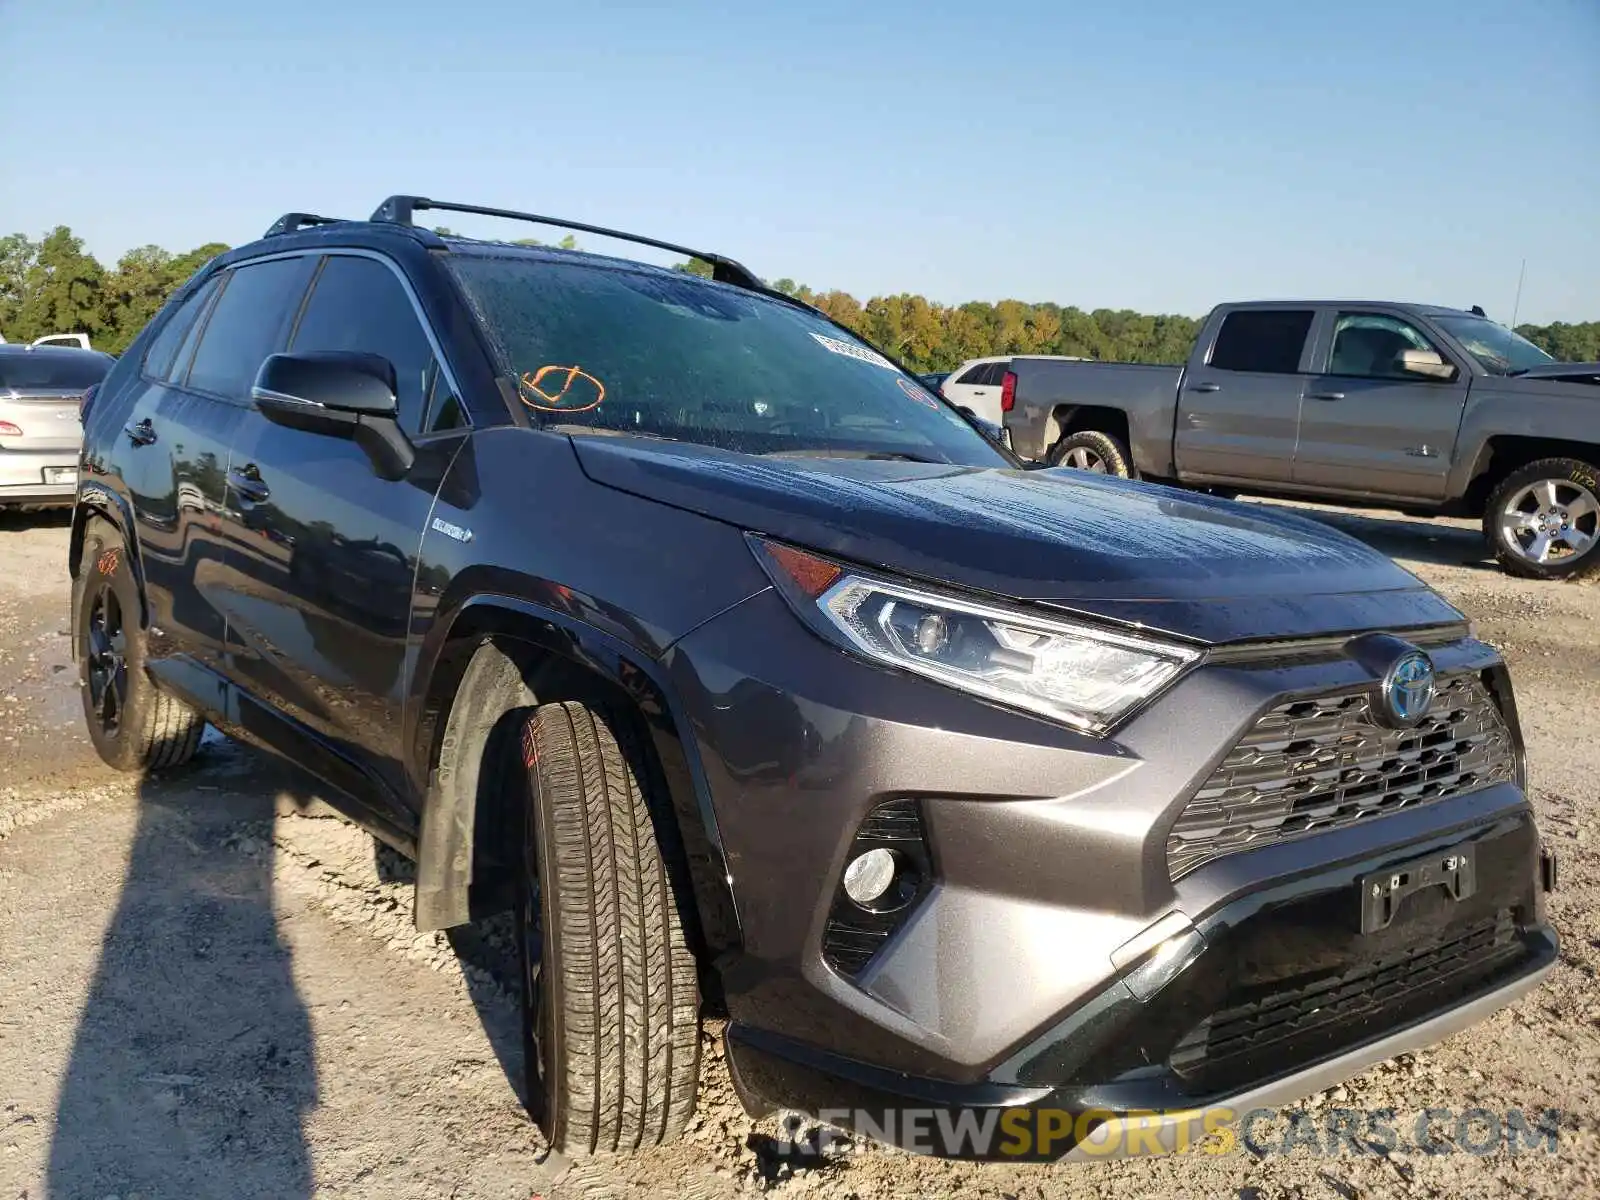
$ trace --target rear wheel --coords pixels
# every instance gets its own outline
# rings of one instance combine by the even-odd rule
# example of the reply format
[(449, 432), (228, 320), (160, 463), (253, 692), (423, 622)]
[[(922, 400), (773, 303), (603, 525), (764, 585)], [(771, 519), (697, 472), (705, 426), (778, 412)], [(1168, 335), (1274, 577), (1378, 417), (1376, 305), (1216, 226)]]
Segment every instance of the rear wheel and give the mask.
[(1537, 461), (1510, 473), (1492, 492), (1485, 509), (1484, 532), (1499, 562), (1508, 573), (1531, 579), (1573, 579), (1600, 573), (1600, 468), (1576, 459), (1554, 458)]
[(146, 672), (147, 648), (140, 618), (140, 597), (121, 535), (108, 523), (94, 518), (86, 529), (78, 570), (79, 601), (77, 611), (81, 693), (89, 735), (99, 755), (109, 765), (124, 772), (171, 767), (186, 763), (197, 752), (206, 721), (183, 701), (161, 690)]
[(1065, 435), (1051, 450), (1050, 465), (1058, 467), (1066, 467), (1124, 478), (1131, 477), (1130, 456), (1125, 446), (1114, 436), (1097, 431), (1085, 430)]
[(699, 1047), (698, 981), (667, 863), (655, 835), (650, 802), (659, 790), (641, 732), (632, 721), (581, 703), (563, 702), (537, 707), (524, 729), (522, 748), (529, 788), (521, 907), (526, 1075), (529, 1109), (554, 1148), (569, 1154), (637, 1150), (680, 1136), (695, 1106)]

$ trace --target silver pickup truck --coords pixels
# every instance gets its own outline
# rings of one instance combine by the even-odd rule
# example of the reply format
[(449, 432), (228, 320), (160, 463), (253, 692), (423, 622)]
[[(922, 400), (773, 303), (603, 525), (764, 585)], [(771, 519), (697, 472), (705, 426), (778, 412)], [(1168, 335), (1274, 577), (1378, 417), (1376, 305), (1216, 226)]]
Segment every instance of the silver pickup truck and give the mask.
[(1561, 363), (1477, 310), (1390, 303), (1311, 301), (1223, 304), (1210, 312), (1185, 367), (1015, 357), (1002, 389), (1003, 420), (1012, 447), (1023, 459), (1187, 486), (1393, 506), (1416, 515), (1481, 516), (1486, 536), (1504, 570), (1532, 578), (1568, 578), (1600, 572), (1600, 363)]

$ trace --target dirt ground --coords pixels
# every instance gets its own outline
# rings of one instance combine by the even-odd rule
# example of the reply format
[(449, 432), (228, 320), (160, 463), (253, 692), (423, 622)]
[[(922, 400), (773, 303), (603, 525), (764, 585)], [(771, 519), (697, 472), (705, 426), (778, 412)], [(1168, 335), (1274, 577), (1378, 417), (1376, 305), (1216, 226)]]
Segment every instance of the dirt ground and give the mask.
[(517, 1099), (520, 1058), (515, 968), (508, 927), (488, 921), (450, 938), (412, 930), (407, 867), (352, 827), (308, 805), (314, 789), (287, 769), (216, 737), (193, 766), (164, 778), (129, 779), (100, 767), (83, 733), (67, 644), (66, 523), (55, 516), (0, 516), (0, 1200), (208, 1197), (718, 1197), (756, 1190), (869, 1200), (894, 1196), (1331, 1198), (1596, 1195), (1600, 1188), (1600, 916), (1600, 842), (1594, 817), (1600, 756), (1600, 587), (1518, 583), (1493, 569), (1469, 525), (1305, 508), (1397, 557), (1445, 592), (1511, 660), (1528, 737), (1535, 804), (1563, 874), (1550, 908), (1563, 940), (1562, 963), (1537, 993), (1425, 1054), (1385, 1064), (1305, 1105), (1305, 1110), (1393, 1108), (1402, 1136), (1425, 1109), (1560, 1110), (1558, 1151), (1342, 1154), (1233, 1152), (1084, 1165), (982, 1166), (928, 1160), (857, 1143), (797, 1169), (770, 1153), (776, 1122), (751, 1123), (732, 1098), (715, 1029), (707, 1031), (699, 1112), (687, 1141), (635, 1158), (568, 1163), (548, 1154)]

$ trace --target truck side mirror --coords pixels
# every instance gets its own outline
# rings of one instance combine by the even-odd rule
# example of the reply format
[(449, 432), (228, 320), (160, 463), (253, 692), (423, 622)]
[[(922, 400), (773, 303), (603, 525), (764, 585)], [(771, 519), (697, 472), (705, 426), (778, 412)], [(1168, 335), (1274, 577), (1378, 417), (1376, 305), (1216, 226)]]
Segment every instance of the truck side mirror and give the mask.
[(1408, 348), (1399, 353), (1396, 364), (1401, 373), (1435, 380), (1448, 381), (1455, 379), (1458, 373), (1457, 368), (1443, 359), (1437, 352), (1430, 349)]

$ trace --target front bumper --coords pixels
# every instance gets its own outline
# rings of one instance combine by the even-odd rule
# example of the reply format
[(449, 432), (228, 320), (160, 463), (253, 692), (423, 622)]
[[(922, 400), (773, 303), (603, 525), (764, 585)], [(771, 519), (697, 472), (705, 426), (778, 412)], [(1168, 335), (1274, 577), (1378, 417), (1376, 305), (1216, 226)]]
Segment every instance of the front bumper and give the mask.
[[(1554, 966), (1558, 951), (1552, 936), (1540, 940), (1526, 970), (1419, 1021), (1251, 1086), (1173, 1107), (1107, 1108), (1046, 1089), (983, 1085), (948, 1088), (933, 1081), (880, 1077), (863, 1079), (859, 1065), (831, 1064), (808, 1051), (730, 1028), (730, 1067), (739, 1094), (822, 1117), (843, 1127), (870, 1132), (912, 1151), (994, 1161), (1100, 1160), (1188, 1152), (1225, 1127), (1237, 1127), (1256, 1112), (1287, 1107), (1401, 1054), (1417, 1052), (1475, 1025), (1534, 990)], [(964, 1128), (972, 1133), (943, 1142), (944, 1131)]]
[[(1544, 920), (1537, 833), (1518, 778), (1225, 856), (1171, 878), (1166, 840), (1181, 810), (1258, 719), (1288, 698), (1372, 683), (1368, 669), (1338, 653), (1205, 665), (1109, 738), (1100, 740), (971, 699), (935, 684), (863, 663), (818, 641), (773, 593), (760, 594), (680, 641), (666, 660), (690, 718), (736, 908), (742, 943), (719, 960), (733, 1063), (748, 1103), (831, 1110), (855, 1090), (902, 1105), (1144, 1110), (1211, 1105), (1281, 1084), (1414, 1029), (1421, 1038), (1453, 1011), (1538, 977), (1555, 944)], [(1238, 1060), (1199, 1075), (1192, 1069), (1197, 1025), (1266, 996), (1347, 972), (1360, 962), (1458, 935), (1492, 939), (1494, 971), (1462, 978), (1308, 1039), (1286, 1041), (1270, 1064)], [(919, 808), (934, 878), (864, 967), (844, 969), (824, 952), (843, 869), (867, 814), (908, 798)], [(1418, 894), (1381, 936), (1350, 931), (1361, 875), (1468, 839), (1484, 841), (1477, 893), (1438, 913), (1432, 894)], [(1153, 929), (1197, 929), (1204, 949), (1155, 992), (1127, 984)], [(1429, 648), (1441, 672), (1480, 674), (1501, 689), (1513, 737), (1517, 726), (1499, 661), (1490, 647), (1468, 639)]]

